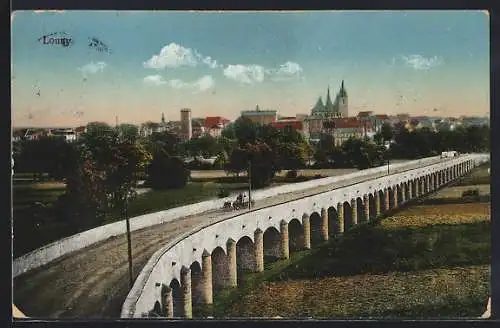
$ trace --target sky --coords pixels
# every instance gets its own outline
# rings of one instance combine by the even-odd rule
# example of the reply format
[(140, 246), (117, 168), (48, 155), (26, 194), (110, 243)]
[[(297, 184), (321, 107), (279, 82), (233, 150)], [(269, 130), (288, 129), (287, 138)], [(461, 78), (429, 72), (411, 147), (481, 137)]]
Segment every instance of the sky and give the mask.
[[(370, 110), (380, 114), (440, 115), (445, 116), (475, 115), (488, 116), (490, 109), (490, 82), (489, 17), (485, 11), (321, 11), (275, 12), (47, 11), (16, 11), (11, 16), (12, 46), (11, 69), (12, 126), (77, 126), (93, 121), (128, 123), (136, 124), (147, 121), (159, 122), (163, 112), (167, 121), (180, 119), (180, 108), (191, 108), (193, 117), (222, 116), (232, 120), (237, 118), (241, 111), (256, 108), (277, 110), (280, 115), (309, 114), (320, 95), (324, 100), (329, 86), (333, 101), (343, 79), (348, 96), (349, 115), (354, 116), (360, 111)], [(53, 43), (60, 38), (70, 40), (69, 46)], [(97, 38), (100, 47), (91, 44), (91, 38)]]

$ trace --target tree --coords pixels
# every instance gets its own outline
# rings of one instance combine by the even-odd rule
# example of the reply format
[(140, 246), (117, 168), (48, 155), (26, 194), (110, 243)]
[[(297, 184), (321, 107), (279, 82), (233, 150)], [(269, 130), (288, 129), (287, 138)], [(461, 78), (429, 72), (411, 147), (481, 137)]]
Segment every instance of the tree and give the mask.
[(228, 166), (228, 171), (237, 172), (248, 171), (249, 163), (251, 163), (250, 167), (251, 169), (251, 183), (253, 188), (259, 188), (268, 185), (272, 180), (279, 169), (275, 152), (265, 143), (258, 141), (252, 144), (248, 143), (243, 146), (239, 146), (233, 150), (230, 159), (230, 163)]
[(59, 217), (68, 222), (78, 231), (89, 229), (97, 226), (103, 222), (106, 213), (107, 197), (104, 185), (105, 175), (103, 171), (98, 168), (97, 164), (92, 158), (91, 154), (85, 150), (84, 145), (80, 144), (77, 150), (78, 156), (73, 163), (73, 172), (66, 177), (66, 190), (64, 194), (59, 197), (55, 205), (56, 211)]
[(229, 156), (230, 154), (237, 144), (237, 141), (234, 139), (230, 139), (224, 136), (219, 136), (221, 137), (216, 138), (216, 141), (219, 146), (220, 152), (219, 150), (219, 154), (223, 151)]
[(393, 139), (394, 135), (394, 131), (393, 128), (390, 123), (385, 122), (381, 127), (381, 131), (380, 132), (384, 141), (388, 141)]
[(78, 227), (90, 228), (102, 224), (107, 214), (114, 213), (123, 214), (129, 202), (133, 197), (139, 174), (143, 171), (148, 160), (148, 154), (137, 142), (125, 137), (121, 137), (116, 129), (114, 129), (103, 123), (91, 123), (81, 140), (76, 145), (76, 155), (71, 164), (72, 173), (68, 175), (66, 183), (66, 192), (59, 201), (58, 206), (60, 214), (76, 223)]
[(219, 169), (225, 169), (226, 167), (226, 165), (229, 161), (229, 157), (226, 151), (224, 150), (222, 150), (217, 156), (217, 158), (214, 163), (214, 166)]
[(276, 147), (278, 156), (278, 164), (281, 169), (295, 169), (304, 168), (307, 163), (308, 153), (308, 149), (304, 145), (293, 143), (281, 143)]
[(378, 144), (383, 144), (383, 137), (381, 133), (379, 132), (374, 135), (374, 141)]
[(216, 156), (222, 150), (222, 146), (218, 144), (216, 139), (211, 136), (207, 135), (199, 138), (195, 138), (187, 141), (183, 144), (183, 150), (187, 153), (193, 155), (200, 155), (204, 157), (211, 157)]
[(153, 189), (179, 189), (184, 187), (187, 183), (190, 173), (186, 165), (181, 158), (170, 156), (165, 151), (159, 151), (154, 154), (153, 159), (147, 170), (148, 177), (147, 182)]
[(244, 145), (248, 143), (254, 143), (257, 139), (257, 129), (258, 125), (254, 123), (249, 119), (245, 117), (239, 117), (234, 123), (234, 134), (240, 146)]
[(134, 143), (137, 139), (139, 135), (139, 131), (138, 127), (132, 124), (121, 124), (116, 128), (118, 128), (118, 132), (121, 137), (129, 140)]
[(30, 172), (40, 176), (44, 173), (48, 173), (52, 178), (59, 179), (63, 179), (68, 173), (68, 162), (71, 156), (75, 156), (74, 149), (74, 144), (67, 142), (63, 137), (53, 137), (43, 137), (37, 140), (25, 140), (19, 143), (14, 154), (15, 158), (16, 172)]
[(322, 136), (316, 148), (314, 154), (314, 158), (318, 167), (326, 168), (331, 166), (331, 160), (332, 160), (331, 156), (336, 152), (335, 141), (333, 136), (326, 134)]
[(113, 157), (106, 171), (106, 181), (105, 179), (106, 192), (109, 197), (109, 208), (123, 214), (126, 209), (128, 204), (135, 196), (134, 188), (138, 185), (139, 174), (145, 170), (148, 160), (149, 154), (138, 144), (127, 139), (120, 139), (113, 146)]
[(484, 151), (489, 149), (489, 136), (490, 134), (489, 127), (485, 126), (468, 126), (465, 131), (466, 137), (466, 141), (467, 147), (470, 152), (479, 152)]
[(277, 172), (280, 170), (277, 164), (275, 152), (266, 144), (262, 142), (255, 142), (257, 143), (247, 145), (246, 152), (251, 164), (251, 183), (253, 188), (260, 188), (269, 185)]
[(384, 160), (384, 149), (382, 145), (378, 145), (371, 141), (356, 139), (351, 138), (345, 142), (342, 146), (342, 152), (345, 158), (351, 165), (359, 168), (360, 169), (366, 169), (375, 166), (380, 165)]
[(226, 163), (225, 167), (225, 171), (228, 173), (236, 174), (238, 177), (241, 172), (244, 172), (248, 170), (248, 164), (249, 156), (245, 148), (241, 146), (236, 146), (233, 150), (229, 156), (229, 163)]
[(149, 136), (146, 147), (148, 151), (153, 154), (159, 151), (164, 151), (168, 154), (172, 156), (182, 153), (182, 148), (181, 139), (175, 134), (168, 132), (154, 132)]
[(229, 123), (231, 124), (226, 125), (221, 132), (221, 136), (225, 138), (233, 140), (237, 138), (236, 137), (234, 126), (234, 123)]

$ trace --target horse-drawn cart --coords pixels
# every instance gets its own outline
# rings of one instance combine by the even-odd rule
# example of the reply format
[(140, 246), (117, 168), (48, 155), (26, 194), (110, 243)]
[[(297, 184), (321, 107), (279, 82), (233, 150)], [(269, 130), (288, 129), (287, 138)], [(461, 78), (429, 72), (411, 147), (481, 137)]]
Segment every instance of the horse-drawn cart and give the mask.
[[(226, 201), (223, 206), (223, 209), (233, 210), (237, 210), (245, 208), (248, 208), (249, 203), (246, 201), (237, 200), (232, 202), (230, 201)], [(254, 206), (255, 203), (252, 199), (251, 204), (251, 206)]]

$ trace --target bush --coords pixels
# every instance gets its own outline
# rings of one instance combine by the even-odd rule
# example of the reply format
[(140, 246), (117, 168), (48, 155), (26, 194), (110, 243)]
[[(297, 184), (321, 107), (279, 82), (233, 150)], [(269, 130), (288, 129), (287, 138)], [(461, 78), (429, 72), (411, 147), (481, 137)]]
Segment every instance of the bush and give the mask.
[(291, 179), (296, 179), (298, 175), (297, 170), (289, 170), (286, 175), (286, 178)]
[(148, 168), (148, 185), (155, 189), (177, 189), (184, 188), (190, 176), (190, 172), (183, 160), (177, 157), (170, 157), (164, 153), (158, 152), (154, 157), (152, 162)]
[(317, 175), (314, 175), (314, 179), (318, 179), (323, 178), (323, 176), (319, 174), (315, 174)]

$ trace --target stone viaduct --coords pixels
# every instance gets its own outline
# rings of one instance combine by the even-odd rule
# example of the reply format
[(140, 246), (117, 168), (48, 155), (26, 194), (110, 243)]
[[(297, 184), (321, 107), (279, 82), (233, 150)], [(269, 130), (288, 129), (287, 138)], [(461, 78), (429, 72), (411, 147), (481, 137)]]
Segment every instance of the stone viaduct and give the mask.
[(460, 156), (445, 162), (382, 177), (276, 205), (244, 213), (205, 227), (178, 238), (165, 246), (154, 254), (139, 275), (122, 308), (121, 318), (135, 318), (152, 316), (192, 318), (193, 307), (213, 303), (213, 296), (222, 288), (237, 287), (239, 276), (249, 272), (263, 272), (265, 262), (289, 258), (290, 254), (301, 249), (309, 249), (335, 236), (346, 232), (355, 226), (369, 222), (385, 212), (396, 208), (408, 201), (434, 191), (470, 171), (473, 167), (489, 160), (489, 154), (472, 154)]

